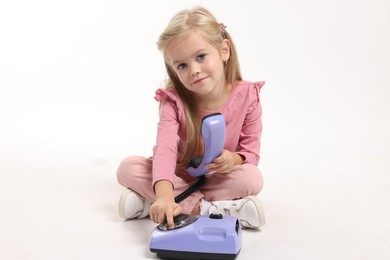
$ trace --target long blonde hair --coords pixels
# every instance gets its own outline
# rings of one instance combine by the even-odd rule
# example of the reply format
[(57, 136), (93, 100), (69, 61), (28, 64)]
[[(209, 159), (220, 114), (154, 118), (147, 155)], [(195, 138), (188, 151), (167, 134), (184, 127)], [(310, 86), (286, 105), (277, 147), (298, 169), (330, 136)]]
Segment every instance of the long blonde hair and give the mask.
[(224, 65), (226, 82), (232, 84), (238, 80), (242, 80), (236, 49), (229, 33), (225, 30), (225, 26), (217, 21), (213, 14), (203, 7), (196, 7), (189, 10), (183, 10), (179, 12), (172, 18), (164, 31), (160, 36), (158, 42), (158, 49), (163, 52), (166, 70), (169, 77), (166, 84), (166, 89), (175, 89), (180, 97), (183, 104), (186, 120), (186, 127), (187, 131), (186, 140), (186, 147), (178, 162), (180, 166), (185, 167), (190, 159), (200, 153), (202, 149), (202, 144), (200, 134), (200, 127), (201, 121), (199, 108), (193, 93), (185, 88), (179, 79), (174, 70), (169, 64), (166, 54), (166, 52), (172, 42), (179, 37), (190, 31), (196, 31), (201, 33), (207, 42), (219, 50), (222, 46), (223, 39), (227, 39), (230, 43), (230, 56), (228, 60)]

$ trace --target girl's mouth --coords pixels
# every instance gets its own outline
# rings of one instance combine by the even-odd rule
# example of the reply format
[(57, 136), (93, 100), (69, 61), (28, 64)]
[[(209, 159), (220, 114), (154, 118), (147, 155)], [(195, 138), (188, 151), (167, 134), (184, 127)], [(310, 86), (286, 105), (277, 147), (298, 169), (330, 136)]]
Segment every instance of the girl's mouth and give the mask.
[(205, 79), (209, 77), (207, 76), (202, 78), (201, 78), (193, 82), (193, 84), (195, 84), (199, 83)]

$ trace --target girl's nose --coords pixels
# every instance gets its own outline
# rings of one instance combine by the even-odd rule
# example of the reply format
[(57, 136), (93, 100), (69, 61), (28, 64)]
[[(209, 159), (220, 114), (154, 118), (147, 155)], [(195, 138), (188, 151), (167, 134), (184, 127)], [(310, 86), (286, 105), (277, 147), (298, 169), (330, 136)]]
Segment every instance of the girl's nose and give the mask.
[(192, 76), (196, 76), (196, 75), (200, 74), (200, 72), (201, 70), (199, 65), (198, 64), (194, 64), (192, 65), (191, 66), (191, 74)]

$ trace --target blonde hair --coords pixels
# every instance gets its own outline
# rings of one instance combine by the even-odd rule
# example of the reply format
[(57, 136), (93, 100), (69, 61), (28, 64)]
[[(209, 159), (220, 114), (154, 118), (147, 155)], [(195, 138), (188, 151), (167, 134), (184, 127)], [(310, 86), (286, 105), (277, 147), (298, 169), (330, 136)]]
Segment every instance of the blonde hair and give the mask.
[(183, 104), (186, 121), (187, 137), (185, 150), (180, 157), (178, 162), (180, 166), (185, 167), (190, 159), (202, 152), (202, 144), (200, 134), (200, 129), (201, 121), (199, 109), (194, 94), (190, 91), (186, 89), (179, 79), (174, 70), (170, 65), (168, 61), (166, 52), (172, 42), (181, 36), (192, 31), (200, 32), (206, 41), (217, 49), (221, 49), (223, 40), (226, 39), (230, 42), (230, 56), (228, 60), (224, 65), (226, 82), (232, 84), (238, 80), (242, 80), (238, 59), (235, 47), (231, 37), (225, 29), (225, 26), (217, 21), (213, 14), (203, 7), (196, 7), (189, 10), (183, 10), (179, 12), (172, 18), (164, 31), (160, 36), (158, 42), (158, 49), (163, 52), (166, 70), (169, 77), (166, 84), (166, 89), (175, 89), (180, 97)]

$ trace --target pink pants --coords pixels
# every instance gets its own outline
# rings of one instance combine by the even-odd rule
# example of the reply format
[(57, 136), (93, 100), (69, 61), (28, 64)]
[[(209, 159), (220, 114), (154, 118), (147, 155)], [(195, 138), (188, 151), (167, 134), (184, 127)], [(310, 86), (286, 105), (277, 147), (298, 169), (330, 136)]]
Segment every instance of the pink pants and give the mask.
[[(261, 190), (263, 186), (263, 178), (261, 172), (256, 166), (249, 164), (236, 165), (230, 174), (222, 174), (218, 173), (207, 175), (205, 184), (198, 190), (194, 192), (186, 199), (179, 203), (184, 213), (190, 213), (193, 209), (196, 203), (202, 199), (209, 201), (224, 200), (229, 200), (241, 198), (252, 195), (257, 195)], [(136, 192), (152, 203), (155, 201), (155, 194), (152, 188), (152, 159), (138, 156), (132, 156), (124, 159), (117, 170), (117, 177), (120, 184)], [(197, 178), (192, 177), (184, 171), (177, 170), (174, 182), (174, 195), (177, 196), (197, 181)]]

